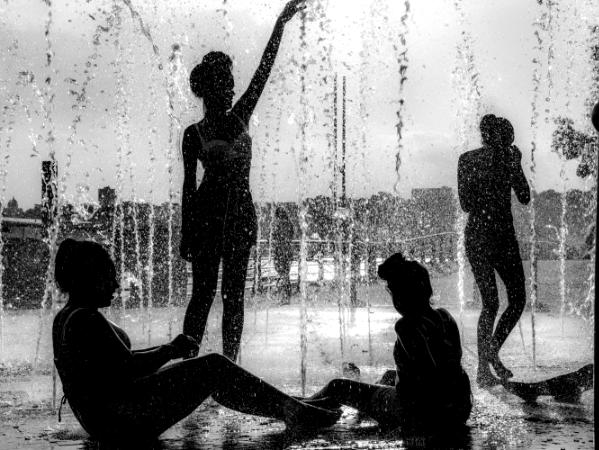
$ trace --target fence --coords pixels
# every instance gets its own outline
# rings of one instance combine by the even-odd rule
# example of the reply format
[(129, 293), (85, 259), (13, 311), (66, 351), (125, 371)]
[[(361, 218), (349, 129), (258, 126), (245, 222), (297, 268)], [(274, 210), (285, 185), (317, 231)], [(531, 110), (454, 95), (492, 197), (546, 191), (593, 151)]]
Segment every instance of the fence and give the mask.
[[(347, 241), (307, 240), (306, 283), (322, 285), (336, 282), (345, 270), (345, 280), (351, 284), (367, 283), (376, 280), (378, 265), (388, 256), (400, 250), (407, 258), (416, 260), (426, 265), (433, 270), (445, 272), (453, 270), (457, 259), (457, 232), (444, 232), (430, 235), (411, 237), (400, 240), (378, 241)], [(246, 289), (257, 295), (269, 289), (276, 289), (283, 278), (276, 271), (272, 244), (267, 240), (259, 240), (251, 256), (246, 277)], [(292, 258), (289, 279), (293, 284), (300, 285), (299, 269), (299, 254), (300, 240), (295, 240), (290, 243)], [(191, 295), (192, 280), (191, 265), (187, 264), (187, 298)], [(219, 290), (222, 277), (222, 267), (218, 276)]]

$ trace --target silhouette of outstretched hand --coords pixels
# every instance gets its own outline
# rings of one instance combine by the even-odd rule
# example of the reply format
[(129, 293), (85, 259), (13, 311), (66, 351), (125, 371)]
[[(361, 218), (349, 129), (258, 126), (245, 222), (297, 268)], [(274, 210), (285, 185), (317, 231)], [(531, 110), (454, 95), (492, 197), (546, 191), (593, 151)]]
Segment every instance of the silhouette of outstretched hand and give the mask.
[(302, 11), (306, 8), (305, 0), (292, 0), (287, 3), (279, 17), (279, 20), (284, 24), (288, 22), (297, 12)]
[(176, 357), (187, 357), (191, 355), (197, 355), (199, 350), (199, 346), (195, 340), (191, 337), (183, 334), (179, 334), (170, 344), (175, 350)]

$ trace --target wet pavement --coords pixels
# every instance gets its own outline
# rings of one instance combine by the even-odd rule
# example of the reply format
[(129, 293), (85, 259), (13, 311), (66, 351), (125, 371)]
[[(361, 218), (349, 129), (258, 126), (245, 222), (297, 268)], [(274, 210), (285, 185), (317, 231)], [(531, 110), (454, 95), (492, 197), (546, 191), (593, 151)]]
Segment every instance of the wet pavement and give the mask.
[[(99, 448), (196, 449), (227, 448), (258, 449), (283, 448), (338, 449), (361, 448), (456, 448), (489, 449), (504, 448), (574, 449), (594, 448), (594, 390), (585, 392), (579, 404), (559, 403), (549, 397), (541, 397), (537, 404), (528, 404), (498, 387), (488, 390), (474, 389), (474, 407), (467, 432), (454, 436), (403, 436), (399, 431), (381, 432), (373, 421), (360, 417), (350, 409), (345, 409), (343, 417), (334, 427), (312, 433), (290, 431), (280, 422), (244, 415), (225, 409), (210, 400), (155, 441), (111, 447), (90, 440), (65, 406), (61, 424), (51, 408), (53, 382), (48, 368), (34, 373), (15, 374), (0, 378), (0, 449), (94, 449)], [(341, 361), (352, 361), (361, 368), (361, 381), (374, 382), (386, 368), (392, 367), (393, 325), (398, 316), (390, 306), (373, 306), (369, 315), (366, 308), (358, 308), (339, 319), (338, 309), (333, 305), (314, 308), (309, 305), (305, 328), (308, 339), (308, 350), (304, 360), (307, 367), (304, 389), (309, 395), (331, 378), (341, 375)], [(515, 373), (515, 380), (534, 381), (576, 369), (592, 360), (592, 346), (580, 320), (549, 313), (536, 313), (535, 370), (533, 366), (530, 319), (526, 312), (522, 322), (522, 335), (515, 329), (502, 351), (502, 359)], [(302, 394), (302, 384), (299, 376), (302, 359), (298, 351), (301, 331), (300, 306), (294, 305), (247, 310), (241, 364), (289, 393)], [(172, 316), (173, 311), (154, 310), (151, 328), (139, 318), (144, 315), (129, 312), (128, 317), (114, 317), (130, 333), (136, 348), (149, 342), (165, 342), (167, 330), (165, 314)], [(475, 338), (477, 311), (449, 309), (461, 325), (464, 348), (464, 365), (473, 381), (475, 377), (476, 355)], [(220, 318), (217, 311), (210, 322), (208, 339), (203, 347), (204, 351), (219, 350), (218, 325)], [(46, 338), (39, 358), (43, 361), (49, 357)], [(175, 316), (180, 318), (182, 310), (175, 310)], [(174, 322), (175, 330), (180, 323)]]

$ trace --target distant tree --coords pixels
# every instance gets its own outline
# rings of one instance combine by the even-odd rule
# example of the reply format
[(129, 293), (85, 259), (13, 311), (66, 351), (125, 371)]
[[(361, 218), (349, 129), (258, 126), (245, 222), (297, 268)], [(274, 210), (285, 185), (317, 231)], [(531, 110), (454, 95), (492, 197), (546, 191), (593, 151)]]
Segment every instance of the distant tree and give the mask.
[(572, 119), (560, 116), (555, 119), (556, 129), (553, 131), (551, 149), (569, 160), (581, 157), (577, 170), (577, 175), (582, 178), (586, 178), (587, 176), (596, 174), (596, 155), (584, 152), (588, 144), (597, 142), (597, 137), (593, 135), (582, 132), (574, 128), (574, 123)]
[(23, 217), (23, 211), (19, 206), (17, 200), (13, 197), (12, 199), (8, 201), (6, 205), (2, 211), (2, 215), (6, 217), (18, 218)]
[(28, 209), (24, 211), (23, 216), (23, 217), (33, 219), (41, 219), (42, 215), (42, 208), (40, 204), (35, 204), (33, 208)]
[(573, 120), (565, 117), (559, 117), (555, 119), (556, 128), (553, 134), (552, 145), (552, 149), (569, 160), (582, 156), (581, 160), (577, 169), (577, 175), (583, 179), (590, 175), (596, 175), (597, 171), (597, 155), (594, 153), (584, 153), (587, 144), (592, 143), (597, 143), (597, 137), (590, 125), (590, 117), (591, 111), (594, 106), (599, 100), (599, 25), (593, 25), (590, 30), (590, 41), (591, 43), (589, 51), (592, 65), (592, 78), (591, 89), (585, 103), (589, 118), (586, 132), (575, 130)]

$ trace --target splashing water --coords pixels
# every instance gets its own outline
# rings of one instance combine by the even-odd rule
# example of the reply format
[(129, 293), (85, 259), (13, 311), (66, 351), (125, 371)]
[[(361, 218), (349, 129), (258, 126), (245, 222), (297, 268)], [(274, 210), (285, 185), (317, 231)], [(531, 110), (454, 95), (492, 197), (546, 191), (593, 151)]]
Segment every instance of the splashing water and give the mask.
[(307, 140), (307, 120), (309, 104), (306, 94), (307, 84), (305, 74), (307, 68), (306, 53), (306, 13), (301, 12), (300, 39), (303, 58), (300, 69), (300, 83), (301, 89), (300, 98), (300, 102), (303, 120), (300, 129), (300, 170), (302, 176), (300, 180), (299, 197), (300, 207), (299, 211), (300, 229), (301, 229), (299, 263), (300, 291), (300, 297), (301, 301), (300, 310), (300, 349), (301, 357), (300, 369), (301, 391), (304, 396), (306, 392), (307, 360), (307, 282), (307, 233), (308, 229), (307, 216), (307, 209), (305, 187), (308, 181), (307, 166), (309, 162)]
[[(12, 136), (14, 129), (14, 112), (18, 99), (14, 98), (10, 98), (7, 104), (3, 106), (2, 122), (0, 122), (0, 134), (6, 129), (6, 139), (1, 148), (6, 148), (6, 153), (0, 160), (0, 174), (2, 181), (0, 191), (0, 218), (3, 217), (4, 206), (6, 203), (6, 193), (8, 172), (7, 167), (10, 161), (10, 152)], [(0, 363), (5, 353), (4, 348), (5, 335), (4, 324), (4, 261), (0, 256)], [(1, 231), (0, 232), (0, 255), (3, 255), (4, 246), (5, 242)], [(4, 121), (8, 117), (8, 122), (5, 126)]]
[(175, 98), (175, 90), (179, 93), (179, 98), (186, 98), (182, 91), (182, 86), (181, 78), (188, 79), (188, 75), (185, 70), (179, 70), (183, 66), (181, 62), (181, 48), (179, 44), (173, 44), (171, 56), (169, 58), (169, 82), (168, 86), (169, 112), (169, 136), (168, 145), (166, 150), (167, 156), (167, 166), (169, 187), (168, 196), (168, 291), (167, 308), (172, 312), (169, 314), (168, 331), (168, 338), (172, 340), (173, 332), (173, 319), (174, 315), (173, 310), (173, 240), (174, 198), (175, 194), (174, 181), (174, 169), (176, 158), (173, 144), (175, 140), (174, 136), (180, 134), (181, 126), (179, 121), (175, 119), (173, 99)]
[[(458, 116), (462, 119), (457, 131), (459, 145), (456, 149), (460, 153), (467, 150), (475, 133), (477, 119), (480, 115), (480, 100), (481, 96), (479, 83), (480, 75), (475, 65), (472, 47), (472, 37), (466, 27), (466, 20), (461, 0), (454, 0), (454, 6), (461, 28), (461, 40), (458, 44), (456, 65), (452, 73), (457, 92)], [(455, 228), (458, 235), (457, 246), (458, 280), (459, 319), (463, 333), (463, 315), (466, 303), (464, 282), (466, 266), (464, 233), (466, 218), (460, 207), (459, 198), (455, 198), (457, 219)]]
[(551, 103), (554, 85), (553, 68), (553, 64), (555, 57), (555, 39), (556, 25), (555, 23), (559, 17), (559, 5), (553, 0), (547, 0), (545, 4), (547, 11), (546, 30), (545, 30), (548, 41), (547, 44), (546, 80), (547, 86), (547, 93), (545, 99), (545, 123), (550, 123), (551, 113)]
[[(533, 57), (533, 97), (531, 101), (531, 107), (532, 113), (530, 125), (532, 130), (531, 147), (531, 162), (530, 166), (532, 191), (535, 192), (536, 180), (536, 159), (538, 126), (539, 116), (539, 98), (541, 94), (541, 76), (542, 64), (540, 55), (543, 53), (544, 35), (547, 29), (548, 12), (546, 10), (541, 12), (539, 17), (535, 20), (534, 27), (534, 34), (536, 41), (535, 49), (537, 56)], [(532, 332), (532, 347), (533, 369), (536, 369), (536, 333), (535, 314), (538, 290), (538, 271), (537, 248), (536, 214), (535, 205), (535, 195), (531, 195), (530, 208), (530, 281), (531, 326)]]
[[(46, 313), (48, 309), (48, 301), (50, 301), (50, 310), (54, 309), (57, 296), (57, 289), (54, 283), (54, 261), (57, 249), (57, 242), (60, 225), (61, 197), (57, 194), (61, 191), (55, 170), (51, 170), (51, 176), (49, 182), (53, 204), (48, 209), (48, 215), (50, 222), (47, 227), (45, 241), (48, 246), (50, 256), (46, 276), (45, 290), (41, 304), (39, 332), (34, 361), (34, 367), (38, 363), (41, 339), (43, 334)], [(49, 159), (53, 168), (58, 167), (56, 158), (53, 116), (53, 105), (54, 97), (52, 81), (56, 74), (53, 64), (54, 51), (50, 35), (53, 23), (52, 6), (51, 2), (47, 0), (48, 12), (44, 31), (46, 46), (46, 69), (50, 72), (45, 79), (45, 85), (43, 96), (39, 98), (42, 102), (43, 116), (42, 128), (48, 131), (45, 141), (48, 149)], [(43, 201), (49, 206), (47, 192)]]
[[(564, 316), (566, 312), (567, 301), (566, 272), (567, 249), (568, 227), (567, 219), (568, 203), (566, 169), (566, 162), (564, 158), (561, 163), (560, 174), (560, 178), (562, 181), (562, 191), (560, 196), (561, 204), (560, 226), (559, 233), (559, 246), (558, 251), (560, 267), (560, 316), (561, 320), (562, 334), (564, 333)], [(571, 77), (574, 66), (574, 53), (569, 53), (568, 57), (565, 86), (569, 92), (572, 88), (572, 79)], [(568, 32), (569, 37), (568, 42), (569, 47), (573, 45), (572, 37), (575, 31), (571, 20)], [(571, 117), (571, 104), (569, 96), (565, 104), (566, 116)], [(559, 151), (563, 154), (563, 150)]]
[[(139, 29), (146, 38), (150, 43), (152, 47), (152, 51), (159, 61), (160, 58), (160, 54), (158, 46), (155, 44), (150, 31), (146, 25), (143, 19), (137, 10), (133, 6), (131, 0), (122, 0), (127, 7), (131, 15), (132, 19), (136, 20), (138, 24)], [(163, 66), (162, 62), (158, 61), (157, 67), (159, 70), (163, 70)]]
[[(113, 9), (115, 20), (114, 32), (115, 36), (114, 41), (117, 52), (116, 58), (114, 62), (116, 83), (115, 108), (117, 112), (117, 125), (116, 129), (119, 145), (117, 145), (117, 170), (116, 174), (117, 182), (115, 210), (113, 218), (112, 233), (114, 238), (113, 242), (118, 241), (118, 255), (120, 284), (120, 290), (119, 294), (121, 302), (121, 325), (126, 317), (126, 311), (128, 296), (123, 288), (128, 282), (125, 277), (125, 215), (124, 194), (125, 158), (123, 144), (125, 140), (126, 126), (125, 118), (127, 113), (122, 100), (126, 96), (125, 85), (125, 77), (122, 67), (122, 61), (123, 49), (120, 38), (122, 25), (121, 8), (114, 2)], [(112, 256), (116, 257), (114, 250), (114, 246), (112, 246)]]
[(397, 141), (396, 166), (395, 168), (397, 177), (394, 189), (398, 195), (400, 191), (401, 176), (400, 174), (401, 164), (401, 156), (403, 148), (403, 130), (404, 126), (405, 86), (407, 79), (407, 72), (409, 64), (407, 40), (408, 28), (407, 22), (410, 17), (410, 2), (407, 0), (404, 3), (404, 12), (401, 17), (400, 21), (399, 42), (401, 48), (396, 44), (396, 40), (392, 39), (394, 49), (396, 54), (399, 71), (399, 90), (398, 94), (399, 102), (398, 108), (396, 113), (398, 121), (396, 125)]

